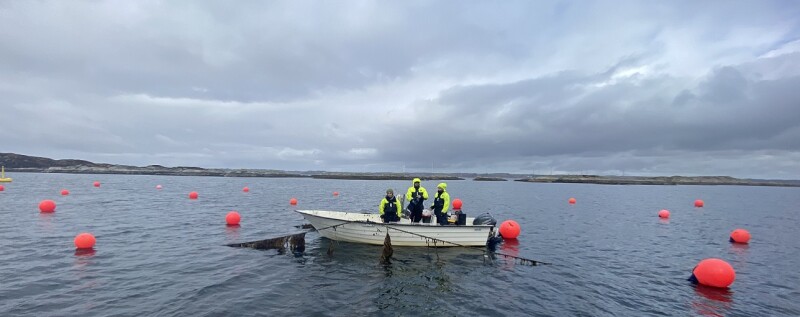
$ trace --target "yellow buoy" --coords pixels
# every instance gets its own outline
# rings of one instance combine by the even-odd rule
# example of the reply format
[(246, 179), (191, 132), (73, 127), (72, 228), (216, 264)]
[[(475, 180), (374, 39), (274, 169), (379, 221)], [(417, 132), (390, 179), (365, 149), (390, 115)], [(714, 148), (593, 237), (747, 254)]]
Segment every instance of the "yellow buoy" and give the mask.
[(0, 167), (0, 182), (12, 182), (12, 178), (6, 178), (4, 172), (4, 166)]

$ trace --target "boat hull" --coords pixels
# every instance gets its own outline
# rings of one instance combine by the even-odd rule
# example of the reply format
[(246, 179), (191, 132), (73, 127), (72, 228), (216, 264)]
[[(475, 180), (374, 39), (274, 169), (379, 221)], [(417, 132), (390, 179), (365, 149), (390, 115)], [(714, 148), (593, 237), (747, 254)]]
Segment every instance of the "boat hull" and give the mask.
[(382, 245), (386, 234), (388, 231), (393, 246), (418, 246), (441, 247), (464, 246), (484, 246), (490, 236), (494, 234), (494, 226), (488, 225), (441, 226), (434, 224), (411, 224), (408, 219), (403, 219), (398, 223), (383, 224), (379, 215), (351, 212), (312, 210), (297, 210), (322, 236), (332, 240), (377, 245)]

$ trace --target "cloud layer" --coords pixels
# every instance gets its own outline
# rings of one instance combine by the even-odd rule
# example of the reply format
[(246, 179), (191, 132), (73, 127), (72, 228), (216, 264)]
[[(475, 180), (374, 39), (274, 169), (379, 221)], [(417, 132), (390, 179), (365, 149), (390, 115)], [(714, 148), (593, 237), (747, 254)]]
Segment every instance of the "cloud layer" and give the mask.
[(241, 2), (226, 4), (196, 2), (120, 1), (67, 3), (19, 1), (0, 3), (0, 143), (4, 152), (124, 164), (308, 170), (554, 173), (587, 173), (641, 175), (726, 175), (763, 178), (800, 178), (800, 23), (800, 8), (791, 1), (714, 2), (620, 2), (616, 1), (465, 3), (457, 1), (367, 2)]

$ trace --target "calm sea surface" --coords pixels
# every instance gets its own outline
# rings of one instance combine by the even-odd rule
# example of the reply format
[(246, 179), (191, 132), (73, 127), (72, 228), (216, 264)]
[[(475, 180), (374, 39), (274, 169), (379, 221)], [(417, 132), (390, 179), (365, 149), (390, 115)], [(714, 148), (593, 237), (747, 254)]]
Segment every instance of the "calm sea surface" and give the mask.
[[(488, 211), (499, 221), (515, 219), (523, 229), (517, 243), (502, 243), (499, 251), (552, 263), (546, 266), (524, 266), (505, 259), (487, 260), (482, 251), (458, 248), (438, 249), (396, 247), (392, 266), (378, 265), (381, 247), (339, 243), (331, 257), (326, 254), (330, 241), (313, 232), (306, 235), (307, 250), (302, 257), (261, 250), (230, 248), (223, 244), (269, 238), (303, 231), (294, 227), (305, 222), (287, 202), (294, 196), (300, 201), (296, 208), (375, 211), (386, 187), (404, 193), (411, 181), (358, 181), (294, 179), (43, 174), (12, 173), (13, 180), (0, 195), (0, 316), (355, 316), (359, 315), (428, 316), (799, 316), (800, 306), (800, 188), (717, 186), (626, 186), (458, 181), (447, 182), (452, 197), (464, 200), (464, 210), (472, 216)], [(686, 281), (696, 263), (707, 257), (723, 258), (733, 266), (738, 276), (728, 292), (695, 286)], [(94, 254), (76, 254), (72, 239), (80, 232), (91, 232), (98, 238)], [(728, 234), (738, 227), (748, 229), (753, 237), (749, 245), (730, 245)], [(240, 212), (243, 224), (237, 228), (226, 227), (223, 217), (232, 209)], [(44, 199), (56, 200), (55, 214), (39, 214), (38, 203)], [(656, 216), (660, 209), (671, 210), (671, 218), (664, 222)], [(190, 191), (199, 191), (200, 199), (191, 201), (187, 196)], [(694, 199), (704, 199), (705, 208), (693, 208)], [(437, 182), (426, 181), (422, 185), (433, 192)], [(568, 197), (576, 197), (577, 205), (567, 205)], [(60, 196), (61, 189), (69, 189), (70, 196)], [(101, 181), (102, 187), (92, 187), (92, 181)]]

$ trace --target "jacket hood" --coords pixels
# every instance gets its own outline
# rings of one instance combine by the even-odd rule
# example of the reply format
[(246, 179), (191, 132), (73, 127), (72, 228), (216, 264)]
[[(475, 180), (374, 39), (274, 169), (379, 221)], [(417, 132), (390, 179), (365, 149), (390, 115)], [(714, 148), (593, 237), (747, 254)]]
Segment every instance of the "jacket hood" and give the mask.
[(445, 183), (440, 183), (436, 186), (439, 188), (442, 188), (444, 192), (445, 191), (446, 191), (447, 184)]
[(412, 181), (412, 185), (417, 182), (418, 182), (422, 183), (421, 182), (420, 178), (414, 178)]

